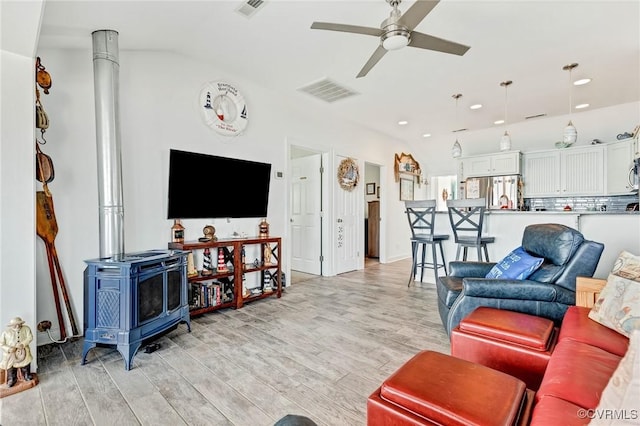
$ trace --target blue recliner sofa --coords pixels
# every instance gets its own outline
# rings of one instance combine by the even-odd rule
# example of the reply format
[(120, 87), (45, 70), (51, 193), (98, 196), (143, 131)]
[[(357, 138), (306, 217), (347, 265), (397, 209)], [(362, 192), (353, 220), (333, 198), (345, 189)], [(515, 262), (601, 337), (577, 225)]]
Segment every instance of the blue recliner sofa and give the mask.
[(586, 240), (579, 231), (561, 224), (536, 224), (525, 227), (521, 246), (531, 255), (544, 258), (542, 265), (525, 280), (501, 279), (490, 279), (484, 278), (496, 262), (475, 262), (453, 261), (449, 264), (449, 275), (440, 277), (436, 282), (439, 314), (448, 334), (458, 325), (461, 320), (479, 306), (485, 306), (531, 314), (552, 320), (559, 325), (568, 307), (575, 304), (576, 299), (575, 288), (577, 276), (592, 277), (597, 267), (604, 245), (600, 243)]

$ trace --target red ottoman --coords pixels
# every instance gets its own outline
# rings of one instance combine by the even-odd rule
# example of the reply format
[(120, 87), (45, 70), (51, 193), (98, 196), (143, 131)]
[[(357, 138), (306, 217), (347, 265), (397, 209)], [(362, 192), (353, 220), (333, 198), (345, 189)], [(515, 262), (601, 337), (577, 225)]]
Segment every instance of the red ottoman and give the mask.
[(431, 351), (422, 351), (404, 364), (379, 387), (367, 400), (367, 425), (374, 425), (511, 425), (526, 424), (529, 418), (531, 405), (533, 401), (533, 392), (526, 389), (524, 382), (501, 372), (451, 356)]
[(510, 311), (486, 307), (479, 307), (461, 321), (459, 325), (451, 332), (451, 354), (456, 357), (487, 366), (506, 373), (524, 381), (529, 389), (537, 390), (539, 386), (556, 343), (558, 331), (551, 320), (531, 315)]

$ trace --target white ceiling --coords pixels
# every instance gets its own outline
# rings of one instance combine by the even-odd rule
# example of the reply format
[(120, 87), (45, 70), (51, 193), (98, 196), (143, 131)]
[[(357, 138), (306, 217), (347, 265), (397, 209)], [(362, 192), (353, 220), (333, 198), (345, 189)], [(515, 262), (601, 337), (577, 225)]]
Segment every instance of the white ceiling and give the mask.
[[(313, 20), (376, 27), (388, 16), (391, 8), (384, 0), (296, 1), (268, 0), (250, 19), (236, 12), (242, 1), (67, 1), (50, 0), (46, 3), (39, 45), (44, 48), (74, 48), (91, 49), (91, 32), (100, 29), (118, 30), (120, 50), (149, 50), (178, 52), (214, 63), (230, 73), (276, 90), (283, 95), (314, 102), (333, 113), (412, 144), (426, 143), (421, 134), (430, 132), (435, 138), (460, 128), (476, 130), (495, 126), (493, 122), (504, 117), (505, 93), (500, 81), (513, 80), (508, 90), (508, 122), (513, 123), (541, 113), (551, 116), (567, 114), (569, 109), (569, 73), (562, 66), (575, 61), (580, 64), (572, 73), (574, 79), (585, 77), (593, 78), (591, 84), (572, 88), (573, 105), (588, 102), (590, 110), (640, 100), (640, 1), (585, 0), (555, 1), (478, 1), (444, 0), (416, 27), (417, 31), (471, 46), (463, 57), (409, 47), (387, 53), (365, 78), (354, 78), (379, 44), (377, 37), (309, 29)], [(296, 89), (323, 78), (328, 78), (360, 94), (329, 104), (312, 98)], [(414, 0), (404, 0), (399, 7), (404, 13)], [(455, 93), (462, 93), (456, 119)], [(483, 109), (471, 111), (468, 107), (475, 103), (484, 104)], [(401, 127), (396, 122), (405, 119), (409, 125)]]

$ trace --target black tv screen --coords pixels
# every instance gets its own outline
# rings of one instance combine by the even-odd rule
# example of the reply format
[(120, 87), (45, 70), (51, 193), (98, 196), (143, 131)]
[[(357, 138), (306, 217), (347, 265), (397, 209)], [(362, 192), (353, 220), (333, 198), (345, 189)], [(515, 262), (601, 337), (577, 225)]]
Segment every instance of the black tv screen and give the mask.
[(168, 195), (168, 219), (209, 218), (253, 218), (266, 217), (268, 204), (271, 169), (271, 164), (170, 149)]

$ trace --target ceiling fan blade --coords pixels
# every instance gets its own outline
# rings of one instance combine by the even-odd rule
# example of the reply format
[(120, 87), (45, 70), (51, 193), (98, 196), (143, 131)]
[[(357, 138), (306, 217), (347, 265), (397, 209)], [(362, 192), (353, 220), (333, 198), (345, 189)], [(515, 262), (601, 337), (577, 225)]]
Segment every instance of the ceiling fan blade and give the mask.
[(413, 31), (411, 33), (409, 46), (419, 48), (437, 51), (461, 56), (465, 54), (470, 47), (468, 46), (457, 43), (436, 37), (419, 32)]
[(367, 74), (380, 59), (386, 54), (387, 50), (382, 47), (382, 45), (379, 45), (357, 76), (356, 78), (360, 78), (366, 76)]
[(402, 22), (406, 25), (409, 30), (413, 30), (439, 2), (439, 0), (416, 0), (414, 4), (403, 14), (401, 18)]
[(313, 22), (310, 29), (318, 29), (336, 31), (344, 32), (361, 34), (375, 36), (381, 36), (383, 32), (381, 29), (377, 28), (359, 26), (342, 24), (331, 23), (321, 22)]

